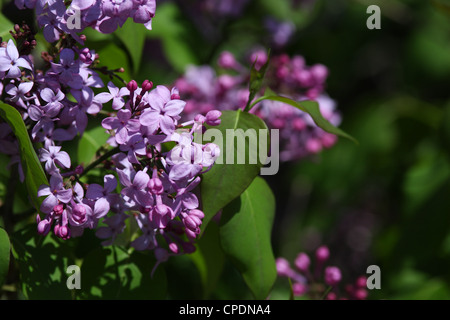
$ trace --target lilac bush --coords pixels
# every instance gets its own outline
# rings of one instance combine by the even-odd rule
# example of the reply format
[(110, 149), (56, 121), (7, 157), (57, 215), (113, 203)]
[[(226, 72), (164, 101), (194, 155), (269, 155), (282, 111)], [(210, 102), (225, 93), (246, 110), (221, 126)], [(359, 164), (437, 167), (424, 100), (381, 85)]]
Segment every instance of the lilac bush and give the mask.
[[(210, 112), (206, 116), (198, 115), (195, 122), (180, 123), (181, 115), (186, 104), (180, 97), (176, 88), (170, 90), (162, 85), (154, 88), (151, 81), (145, 80), (140, 87), (134, 80), (118, 88), (111, 80), (107, 85), (107, 91), (96, 69), (96, 54), (94, 50), (72, 46), (65, 47), (52, 56), (47, 52), (48, 70), (36, 70), (30, 55), (20, 53), (12, 39), (0, 50), (0, 80), (7, 83), (0, 93), (5, 95), (8, 102), (19, 110), (23, 119), (31, 128), (31, 136), (34, 142), (43, 144), (37, 152), (51, 184), (39, 187), (37, 197), (44, 197), (40, 209), (44, 216), (36, 215), (38, 234), (45, 235), (52, 231), (58, 237), (65, 240), (82, 235), (85, 228), (94, 229), (101, 223), (106, 225), (98, 228), (97, 237), (105, 239), (104, 244), (111, 244), (118, 234), (124, 231), (124, 224), (127, 219), (134, 219), (143, 233), (130, 244), (137, 250), (158, 250), (154, 253), (164, 261), (167, 255), (193, 252), (193, 241), (199, 233), (204, 215), (199, 208), (199, 201), (193, 190), (199, 184), (201, 174), (211, 168), (221, 151), (214, 145), (193, 143), (193, 134), (204, 129), (204, 124), (220, 125), (220, 111)], [(108, 159), (104, 155), (87, 167), (74, 163), (68, 153), (62, 149), (61, 143), (83, 135), (90, 117), (101, 114), (105, 104), (112, 100), (112, 112), (108, 112), (101, 125), (112, 136), (108, 141), (113, 148), (105, 154), (111, 159), (103, 172), (104, 185), (84, 183), (80, 179), (96, 166), (105, 165), (100, 161)], [(17, 157), (19, 151), (8, 126), (1, 126), (1, 140), (7, 142), (6, 153)], [(48, 15), (59, 2), (47, 3), (26, 3), (26, 6), (35, 6), (38, 13)], [(77, 5), (84, 10), (94, 10), (95, 1), (74, 1), (72, 5)], [(172, 142), (176, 145), (172, 150), (164, 150), (163, 144)], [(126, 11), (128, 15), (140, 16), (136, 9)], [(165, 253), (161, 241), (165, 242), (169, 252)], [(120, 15), (126, 0), (117, 9)], [(106, 10), (107, 3), (103, 2), (102, 10)], [(101, 23), (95, 26), (104, 31)], [(101, 93), (95, 93), (95, 89), (102, 89)], [(148, 5), (141, 1), (140, 6)]]
[[(207, 265), (215, 263), (211, 250), (202, 246), (215, 236), (221, 241), (210, 241), (219, 255), (229, 258), (241, 274), (252, 294), (258, 299), (267, 298), (277, 277), (275, 260), (270, 240), (275, 211), (275, 198), (269, 185), (259, 174), (267, 156), (267, 150), (259, 150), (259, 160), (241, 164), (239, 158), (268, 140), (267, 127), (281, 130), (281, 160), (293, 161), (332, 146), (337, 140), (335, 134), (349, 137), (336, 126), (341, 122), (334, 101), (325, 94), (325, 86), (328, 70), (322, 65), (307, 66), (301, 56), (276, 55), (266, 71), (269, 59), (262, 49), (252, 52), (247, 63), (241, 63), (231, 52), (224, 52), (218, 57), (219, 72), (208, 66), (192, 66), (170, 88), (147, 79), (136, 81), (123, 66), (138, 68), (146, 36), (139, 28), (133, 37), (125, 30), (111, 37), (102, 36), (90, 43), (99, 34), (82, 32), (89, 27), (100, 33), (109, 34), (120, 28), (130, 19), (150, 29), (156, 8), (156, 0), (15, 0), (16, 7), (33, 12), (43, 37), (37, 36), (26, 23), (12, 26), (10, 39), (0, 39), (0, 116), (5, 123), (0, 123), (0, 152), (9, 156), (9, 183), (16, 185), (16, 173), (28, 193), (29, 210), (17, 215), (20, 222), (35, 216), (31, 237), (26, 228), (17, 231), (24, 244), (14, 245), (13, 255), (24, 274), (54, 263), (61, 275), (69, 262), (79, 264), (86, 269), (100, 269), (100, 274), (88, 273), (91, 289), (74, 294), (77, 298), (98, 297), (98, 284), (113, 278), (121, 283), (131, 274), (133, 286), (141, 280), (151, 287), (160, 280), (160, 287), (166, 286), (164, 271), (155, 270), (172, 256), (196, 253), (188, 258), (180, 257), (172, 259), (192, 259), (204, 274)], [(204, 1), (202, 8), (223, 22), (236, 19), (251, 1)], [(272, 42), (278, 49), (287, 44), (294, 30), (293, 24), (267, 19), (266, 27), (273, 36)], [(256, 139), (244, 139), (236, 146), (237, 163), (230, 163), (230, 131), (257, 133)], [(26, 297), (38, 295), (34, 287), (47, 287), (49, 283), (34, 282), (24, 276), (20, 279)], [(339, 269), (328, 266), (325, 270), (325, 283), (334, 286), (342, 280)], [(47, 263), (35, 263), (32, 257), (33, 245), (37, 251), (52, 247), (59, 253), (38, 255)], [(112, 53), (101, 48), (105, 43), (104, 39), (117, 40), (122, 46), (112, 44)], [(308, 269), (309, 257), (303, 256), (297, 267), (304, 271)], [(295, 290), (300, 293), (303, 277), (287, 272), (296, 279)], [(219, 224), (210, 233), (203, 237), (203, 233), (210, 222)], [(12, 200), (4, 210), (12, 215), (14, 204)], [(160, 291), (143, 288), (146, 297)], [(9, 232), (16, 232), (12, 223), (5, 228)], [(118, 58), (123, 58), (118, 66), (110, 67)], [(0, 262), (0, 281), (5, 270)], [(35, 53), (37, 45), (47, 51)], [(202, 139), (207, 136), (228, 141)], [(99, 297), (110, 297), (106, 289)], [(228, 162), (217, 161), (222, 155)], [(96, 141), (99, 131), (103, 138)], [(123, 48), (128, 54), (120, 56)], [(164, 11), (169, 16), (176, 12)]]

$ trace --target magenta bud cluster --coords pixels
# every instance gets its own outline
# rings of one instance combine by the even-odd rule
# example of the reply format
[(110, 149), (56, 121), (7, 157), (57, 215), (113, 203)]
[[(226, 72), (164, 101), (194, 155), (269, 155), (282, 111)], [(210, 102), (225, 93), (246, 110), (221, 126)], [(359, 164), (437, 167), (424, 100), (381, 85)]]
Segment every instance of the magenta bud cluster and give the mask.
[[(278, 276), (290, 278), (292, 282), (292, 293), (297, 297), (305, 295), (312, 299), (320, 299), (325, 298), (329, 300), (344, 299), (365, 300), (368, 295), (366, 284), (366, 279), (363, 275), (356, 279), (355, 284), (343, 284), (343, 276), (340, 268), (336, 266), (329, 266), (325, 264), (330, 259), (330, 249), (326, 246), (321, 246), (315, 250), (315, 260), (311, 261), (310, 256), (304, 252), (300, 252), (294, 261), (294, 268), (291, 267), (289, 261), (284, 258), (276, 258), (276, 267)], [(341, 295), (342, 290), (338, 289), (342, 284), (345, 288), (345, 295)]]

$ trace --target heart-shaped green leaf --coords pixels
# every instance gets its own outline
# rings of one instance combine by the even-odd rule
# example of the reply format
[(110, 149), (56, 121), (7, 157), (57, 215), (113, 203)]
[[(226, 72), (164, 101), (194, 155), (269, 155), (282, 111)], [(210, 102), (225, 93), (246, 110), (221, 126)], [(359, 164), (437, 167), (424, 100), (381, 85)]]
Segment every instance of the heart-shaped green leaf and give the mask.
[(201, 193), (203, 209), (205, 216), (203, 223), (203, 228), (215, 214), (243, 192), (251, 183), (259, 173), (261, 167), (266, 161), (267, 153), (263, 151), (264, 159), (261, 159), (259, 147), (261, 144), (269, 147), (267, 126), (260, 118), (252, 114), (238, 110), (236, 111), (223, 111), (221, 118), (221, 125), (207, 130), (205, 134), (203, 143), (208, 142), (207, 138), (210, 133), (214, 134), (218, 134), (212, 142), (218, 144), (221, 150), (221, 157), (222, 161), (217, 161), (210, 171), (203, 175), (201, 186)]
[(224, 208), (221, 218), (220, 225), (220, 239), (222, 247), (224, 251), (241, 273), (246, 283), (254, 295), (256, 299), (265, 299), (268, 295), (276, 279), (276, 266), (271, 244), (271, 233), (275, 210), (275, 201), (274, 196), (270, 188), (262, 177), (256, 177), (248, 188), (236, 199)]

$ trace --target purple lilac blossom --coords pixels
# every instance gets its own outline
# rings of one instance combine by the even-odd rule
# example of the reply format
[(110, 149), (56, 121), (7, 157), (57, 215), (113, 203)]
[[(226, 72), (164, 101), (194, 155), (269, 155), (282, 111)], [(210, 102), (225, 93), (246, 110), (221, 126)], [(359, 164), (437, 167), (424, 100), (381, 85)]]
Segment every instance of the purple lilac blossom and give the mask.
[(153, 16), (154, 18), (156, 7), (156, 0), (73, 0), (68, 7), (63, 1), (31, 0), (15, 0), (16, 6), (20, 9), (34, 9), (37, 17), (38, 26), (43, 29), (44, 38), (49, 42), (54, 42), (60, 39), (60, 35), (63, 33), (69, 34), (80, 43), (84, 43), (82, 39), (78, 34), (88, 27), (90, 27), (102, 33), (113, 33), (118, 27), (122, 27), (128, 18), (132, 18), (135, 23), (143, 24), (150, 31)]
[[(36, 71), (27, 56), (20, 56), (13, 41), (0, 51), (0, 80), (9, 82), (5, 88), (6, 101), (16, 108), (30, 127), (33, 142), (41, 143), (42, 147), (38, 150), (39, 158), (49, 179), (49, 185), (40, 185), (37, 196), (41, 198), (40, 214), (36, 216), (38, 234), (45, 235), (52, 231), (58, 237), (65, 240), (82, 235), (85, 229), (97, 229), (96, 235), (103, 240), (102, 244), (107, 245), (114, 243), (118, 235), (124, 231), (126, 219), (132, 218), (136, 220), (140, 229), (140, 236), (130, 244), (138, 250), (154, 250), (158, 263), (163, 262), (171, 255), (194, 252), (193, 242), (199, 234), (204, 214), (199, 209), (200, 204), (194, 189), (199, 184), (201, 173), (210, 169), (220, 154), (218, 145), (210, 143), (204, 145), (193, 142), (193, 132), (202, 132), (206, 124), (214, 126), (220, 124), (221, 111), (215, 110), (196, 116), (196, 120), (179, 124), (186, 102), (179, 98), (178, 89), (159, 86), (152, 90), (153, 84), (146, 79), (140, 88), (134, 80), (122, 88), (109, 81), (106, 90), (100, 77), (92, 67), (95, 52), (87, 48), (64, 48), (54, 56), (47, 70)], [(110, 135), (109, 142), (117, 153), (104, 163), (103, 184), (79, 182), (86, 169), (81, 164), (77, 164), (64, 149), (63, 143), (83, 134), (91, 115), (99, 116), (104, 106), (111, 102), (113, 112), (103, 119), (102, 126)], [(8, 124), (0, 123), (0, 151), (11, 156), (10, 165), (18, 162), (22, 181), (24, 177), (20, 167), (19, 147)], [(163, 151), (161, 143), (170, 142), (175, 144), (174, 151)], [(81, 8), (91, 5), (94, 1), (73, 1)], [(45, 2), (33, 3), (24, 1), (23, 6), (40, 5)], [(151, 1), (139, 1), (143, 5), (151, 6)], [(54, 10), (45, 5), (40, 10)], [(93, 87), (98, 89), (99, 93), (94, 93)]]
[[(182, 120), (192, 119), (198, 113), (206, 113), (216, 108), (220, 110), (234, 110), (245, 107), (249, 96), (248, 85), (249, 70), (239, 63), (232, 53), (226, 51), (221, 53), (218, 59), (218, 65), (221, 69), (221, 74), (217, 75), (215, 70), (210, 66), (189, 66), (184, 75), (175, 81), (175, 85), (180, 91), (186, 102)], [(294, 161), (319, 152), (334, 145), (337, 140), (336, 136), (326, 132), (317, 126), (308, 114), (287, 104), (275, 101), (264, 100), (256, 105), (251, 112), (262, 118), (267, 124), (271, 128), (280, 130), (280, 160), (285, 161)], [(305, 100), (316, 100), (323, 116), (336, 127), (341, 123), (341, 117), (337, 111), (336, 104), (324, 91), (328, 70), (324, 65), (318, 64), (307, 66), (303, 56), (297, 55), (291, 57), (284, 54), (272, 57), (266, 77), (269, 88), (281, 95), (286, 96), (298, 101)], [(260, 68), (267, 60), (266, 51), (256, 50), (250, 54), (250, 63), (256, 61), (255, 66)]]

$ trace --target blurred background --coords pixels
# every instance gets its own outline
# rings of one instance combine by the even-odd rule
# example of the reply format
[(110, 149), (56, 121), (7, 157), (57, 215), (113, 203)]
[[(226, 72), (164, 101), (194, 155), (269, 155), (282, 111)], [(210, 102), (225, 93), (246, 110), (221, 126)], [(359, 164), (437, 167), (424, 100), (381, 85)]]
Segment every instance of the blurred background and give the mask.
[[(276, 197), (277, 209), (273, 233), (273, 247), (275, 255), (293, 261), (300, 250), (312, 254), (321, 244), (330, 247), (330, 263), (342, 269), (344, 282), (350, 283), (365, 273), (369, 265), (379, 265), (381, 270), (381, 289), (369, 291), (369, 299), (450, 299), (450, 289), (450, 85), (450, 0), (375, 0), (371, 1), (345, 0), (285, 0), (281, 1), (263, 0), (157, 0), (157, 9), (152, 31), (144, 32), (144, 27), (127, 23), (121, 35), (106, 35), (87, 31), (88, 46), (97, 50), (102, 63), (111, 67), (125, 67), (124, 79), (151, 80), (156, 84), (170, 85), (182, 75), (188, 65), (215, 64), (220, 52), (227, 50), (243, 58), (254, 48), (271, 49), (273, 54), (303, 55), (308, 65), (320, 63), (329, 68), (326, 91), (336, 102), (342, 117), (341, 128), (359, 140), (359, 146), (342, 138), (330, 149), (297, 162), (282, 163), (279, 174), (267, 178)], [(169, 288), (187, 287), (191, 290), (171, 290), (173, 298), (199, 298), (196, 289), (199, 283), (193, 262), (186, 257), (180, 257), (167, 262), (166, 273), (175, 275), (169, 281)], [(238, 273), (228, 262), (217, 276), (217, 285), (209, 294), (209, 298), (234, 299), (251, 297)], [(367, 6), (375, 4), (381, 8), (381, 30), (370, 30), (366, 28)], [(2, 13), (13, 22), (30, 19), (30, 15), (17, 9), (8, 1), (3, 0)], [(289, 286), (286, 278), (278, 279), (271, 298), (286, 300), (289, 296)], [(125, 37), (146, 37), (145, 46), (133, 48), (121, 41)]]

